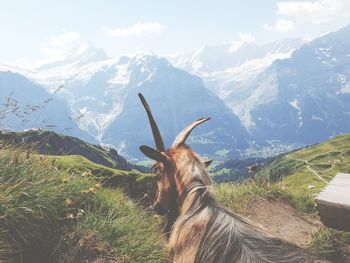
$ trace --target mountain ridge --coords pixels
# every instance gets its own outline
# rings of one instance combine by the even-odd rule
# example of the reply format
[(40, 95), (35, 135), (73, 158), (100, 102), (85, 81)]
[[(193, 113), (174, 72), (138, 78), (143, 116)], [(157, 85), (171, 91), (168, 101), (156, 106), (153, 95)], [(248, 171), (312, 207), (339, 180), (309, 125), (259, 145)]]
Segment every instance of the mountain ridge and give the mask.
[(0, 132), (0, 140), (3, 144), (10, 145), (28, 150), (30, 152), (36, 152), (40, 154), (47, 155), (57, 156), (78, 155), (82, 156), (95, 163), (111, 168), (129, 171), (136, 167), (126, 161), (123, 157), (119, 155), (115, 149), (91, 144), (80, 139), (79, 138), (56, 133), (52, 131), (39, 129), (35, 130), (30, 130), (22, 132)]
[[(277, 140), (284, 144), (312, 144), (349, 130), (349, 99), (350, 90), (348, 66), (350, 25), (340, 30), (306, 42), (302, 39), (291, 39), (258, 46), (249, 40), (237, 41), (211, 47), (206, 47), (192, 54), (178, 57), (166, 57), (168, 60), (154, 54), (140, 54), (130, 57), (109, 58), (103, 51), (92, 46), (68, 60), (46, 65), (23, 74), (41, 83), (44, 88), (51, 91), (59, 90), (56, 95), (60, 99), (67, 102), (72, 113), (76, 116), (76, 126), (100, 142), (111, 144), (120, 151), (126, 150), (130, 157), (140, 156), (135, 143), (143, 136), (135, 136), (138, 123), (134, 121), (134, 126), (127, 125), (132, 140), (121, 126), (127, 124), (124, 115), (141, 120), (142, 112), (131, 108), (139, 107), (136, 94), (146, 89), (147, 96), (162, 100), (170, 106), (176, 105), (183, 119), (179, 123), (179, 117), (175, 117), (176, 110), (164, 110), (157, 101), (152, 102), (158, 115), (166, 114), (171, 121), (160, 117), (160, 122), (166, 123), (167, 127), (163, 127), (166, 139), (170, 143), (170, 138), (191, 121), (186, 115), (193, 110), (193, 119), (206, 115), (223, 113), (215, 116), (221, 122), (207, 125), (221, 136), (213, 140), (213, 135), (208, 132), (203, 136), (192, 139), (196, 149), (206, 154), (214, 154), (218, 151), (231, 151), (234, 155), (249, 145), (263, 145), (272, 140)], [(212, 140), (221, 147), (204, 147)], [(178, 103), (178, 100), (187, 105), (186, 113)], [(206, 112), (199, 107), (200, 103), (209, 107)], [(187, 67), (187, 75), (178, 72)], [(165, 91), (174, 91), (170, 97)], [(162, 98), (152, 92), (164, 94)], [(149, 138), (144, 137), (145, 141), (151, 143)], [(202, 102), (196, 100), (202, 96)], [(126, 137), (120, 137), (123, 132)], [(218, 130), (221, 125), (222, 131)]]

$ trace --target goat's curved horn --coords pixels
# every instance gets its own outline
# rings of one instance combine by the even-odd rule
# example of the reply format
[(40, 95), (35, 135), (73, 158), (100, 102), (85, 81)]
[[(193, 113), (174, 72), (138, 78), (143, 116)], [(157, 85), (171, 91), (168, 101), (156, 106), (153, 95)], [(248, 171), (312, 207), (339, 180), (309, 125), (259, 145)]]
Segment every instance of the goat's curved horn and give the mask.
[(161, 152), (164, 151), (165, 151), (164, 143), (161, 135), (157, 125), (155, 121), (150, 108), (148, 104), (145, 99), (141, 93), (138, 94), (138, 95), (145, 109), (148, 116), (148, 117), (152, 131), (152, 132), (155, 142), (157, 150)]
[(191, 124), (182, 130), (177, 136), (174, 141), (172, 145), (172, 148), (175, 148), (181, 145), (183, 145), (190, 134), (195, 127), (211, 119), (209, 118), (211, 117), (205, 117), (195, 121)]

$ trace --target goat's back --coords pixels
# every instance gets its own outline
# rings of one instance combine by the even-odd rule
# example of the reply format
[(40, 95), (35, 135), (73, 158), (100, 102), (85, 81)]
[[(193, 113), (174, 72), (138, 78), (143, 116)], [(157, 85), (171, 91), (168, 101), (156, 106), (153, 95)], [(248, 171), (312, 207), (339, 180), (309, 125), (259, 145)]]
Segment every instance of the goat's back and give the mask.
[(228, 263), (232, 262), (239, 263), (290, 263), (313, 262), (313, 259), (307, 256), (304, 250), (298, 247), (280, 239), (270, 237), (244, 219), (236, 215), (217, 205), (213, 205), (200, 208), (180, 217), (175, 224), (171, 235), (169, 244), (172, 258), (175, 263)]

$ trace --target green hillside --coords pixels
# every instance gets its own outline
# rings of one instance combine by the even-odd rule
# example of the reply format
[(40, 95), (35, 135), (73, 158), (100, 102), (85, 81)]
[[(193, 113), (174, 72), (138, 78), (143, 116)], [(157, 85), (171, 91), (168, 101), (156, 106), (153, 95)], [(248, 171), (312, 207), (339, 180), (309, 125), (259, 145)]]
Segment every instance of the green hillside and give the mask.
[(305, 148), (282, 157), (263, 169), (258, 176), (269, 179), (271, 181), (281, 181), (283, 186), (287, 189), (296, 194), (303, 192), (312, 195), (319, 193), (320, 190), (326, 186), (327, 182), (331, 180), (338, 172), (350, 173), (350, 134), (345, 134), (334, 138), (325, 142)]
[(119, 170), (94, 163), (79, 155), (69, 155), (67, 156), (49, 156), (47, 157), (56, 168), (68, 173), (72, 176), (77, 175), (83, 175), (86, 177), (92, 177), (97, 179), (104, 185), (110, 187), (121, 187), (128, 196), (139, 201), (143, 201), (144, 197), (147, 196), (147, 201), (154, 196), (156, 184), (155, 184), (154, 175), (147, 173), (142, 173), (136, 170), (128, 171)]
[[(318, 220), (315, 199), (317, 195), (338, 172), (350, 173), (350, 134), (345, 134), (334, 138), (325, 142), (296, 151), (279, 158), (261, 170), (254, 179), (234, 184), (220, 184), (215, 186), (215, 193), (218, 200), (226, 207), (235, 212), (249, 214), (251, 206), (256, 200), (262, 199), (271, 202), (275, 202), (279, 200), (286, 202), (299, 211), (301, 218), (304, 214), (308, 218), (313, 218)], [(332, 262), (350, 262), (350, 234), (339, 231), (335, 231), (321, 226), (310, 238), (311, 240), (309, 245), (312, 250), (322, 258), (326, 258)]]
[(255, 178), (238, 184), (221, 184), (216, 186), (217, 197), (234, 211), (240, 212), (244, 211), (251, 200), (258, 196), (266, 198), (277, 198), (282, 197), (289, 200), (300, 212), (315, 213), (316, 211), (314, 198), (338, 172), (350, 173), (350, 135), (346, 134), (334, 138), (328, 141), (299, 150), (281, 157), (277, 159), (259, 171)]
[(43, 158), (36, 154), (28, 155), (26, 151), (9, 148), (1, 148), (0, 154), (0, 262), (165, 262), (165, 255), (159, 228), (160, 221), (129, 199), (120, 188), (110, 188), (105, 185), (107, 177), (125, 178), (132, 177), (141, 184), (150, 177), (104, 167), (93, 163), (82, 157), (76, 156)]
[(130, 164), (112, 148), (104, 147), (88, 143), (79, 139), (79, 138), (56, 133), (52, 131), (44, 130), (30, 130), (23, 132), (0, 132), (0, 142), (23, 148), (47, 155), (59, 155), (63, 156), (68, 155), (80, 155), (95, 163), (112, 168), (126, 170), (130, 170), (134, 167)]

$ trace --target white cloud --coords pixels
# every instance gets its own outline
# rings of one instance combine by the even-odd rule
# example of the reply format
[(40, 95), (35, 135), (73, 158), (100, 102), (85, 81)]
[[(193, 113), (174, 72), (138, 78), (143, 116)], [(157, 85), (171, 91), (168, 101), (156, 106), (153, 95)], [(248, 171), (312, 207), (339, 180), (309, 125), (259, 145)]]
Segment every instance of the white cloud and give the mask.
[(147, 35), (150, 34), (157, 34), (161, 33), (164, 29), (164, 26), (163, 26), (157, 22), (145, 22), (143, 23), (137, 23), (131, 26), (124, 28), (118, 28), (112, 29), (105, 27), (102, 28), (102, 31), (106, 34), (110, 36), (120, 37), (141, 36)]
[(274, 25), (270, 25), (266, 24), (262, 26), (264, 30), (269, 31), (275, 31), (280, 33), (284, 33), (288, 32), (293, 31), (296, 29), (294, 22), (290, 20), (282, 19), (278, 19), (275, 23)]
[(231, 53), (233, 53), (239, 49), (243, 44), (247, 43), (251, 43), (255, 41), (255, 37), (249, 34), (245, 33), (239, 33), (238, 35), (238, 39), (234, 40), (231, 41), (231, 45), (229, 51)]
[(314, 24), (318, 24), (325, 23), (342, 18), (350, 18), (350, 0), (317, 0), (315, 1), (307, 1), (281, 2), (277, 3), (278, 10), (277, 14), (290, 17), (294, 19), (296, 23), (301, 24), (309, 23)]
[(87, 42), (83, 41), (81, 37), (78, 33), (74, 32), (67, 32), (58, 35), (44, 38), (44, 39), (41, 45), (41, 50), (45, 56), (45, 60), (50, 61), (55, 61), (63, 59), (73, 55), (79, 54), (85, 51), (89, 46)]

